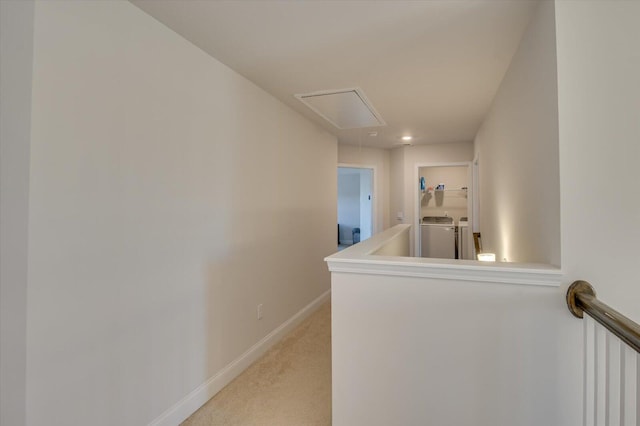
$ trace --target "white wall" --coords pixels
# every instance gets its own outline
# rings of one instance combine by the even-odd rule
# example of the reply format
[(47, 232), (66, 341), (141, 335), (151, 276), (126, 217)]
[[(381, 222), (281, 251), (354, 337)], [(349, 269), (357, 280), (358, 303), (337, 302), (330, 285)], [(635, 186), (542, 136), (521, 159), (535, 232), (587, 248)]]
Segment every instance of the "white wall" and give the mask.
[(345, 244), (352, 244), (352, 229), (360, 226), (361, 215), (360, 208), (360, 182), (361, 178), (359, 173), (352, 173), (348, 174), (338, 172), (338, 216), (337, 220), (340, 227), (340, 243)]
[(475, 139), (475, 149), (479, 155), (480, 199), (480, 227), (484, 251), (495, 252), (498, 260), (506, 259), (513, 262), (537, 262), (560, 265), (560, 214), (556, 64), (554, 6), (553, 2), (540, 2), (505, 75), (490, 109)]
[[(40, 2), (36, 3), (30, 179), (27, 360), (27, 424), (32, 425), (133, 425), (148, 424), (329, 288), (329, 277), (322, 258), (335, 250), (337, 140), (127, 2)], [(264, 319), (256, 321), (256, 305), (264, 303)]]
[(394, 237), (389, 239), (381, 246), (370, 253), (371, 255), (382, 256), (409, 256), (410, 227), (407, 225), (396, 225), (396, 227), (405, 227), (405, 229)]
[(390, 206), (389, 202), (390, 198), (389, 185), (390, 163), (389, 150), (374, 148), (359, 147), (346, 145), (338, 145), (338, 163), (345, 164), (368, 166), (375, 166), (374, 183), (374, 194), (373, 201), (374, 203), (376, 231), (380, 232), (395, 224), (390, 222), (389, 211)]
[[(558, 360), (570, 346), (581, 350), (579, 321), (571, 319), (556, 286), (548, 287), (403, 276), (333, 272), (332, 278), (333, 422), (334, 426), (367, 425), (452, 425), (503, 426), (580, 425), (579, 410), (571, 421), (566, 421), (564, 404), (573, 394), (566, 395), (567, 370), (561, 370)], [(559, 330), (564, 331), (569, 322), (574, 325), (574, 334), (566, 332), (566, 339), (559, 340)], [(581, 387), (575, 387), (572, 392), (581, 400)], [(390, 267), (369, 264), (372, 270)], [(582, 358), (576, 358), (573, 363), (580, 364)]]
[(640, 287), (637, 264), (640, 257), (640, 204), (638, 184), (640, 180), (640, 116), (640, 3), (633, 1), (610, 2), (606, 1), (558, 1), (556, 5), (556, 23), (558, 58), (558, 83), (560, 138), (560, 176), (562, 232), (562, 266), (569, 283), (577, 278), (592, 282), (597, 291), (599, 298), (640, 323)]
[(419, 169), (419, 176), (425, 178), (427, 188), (432, 187), (435, 189), (437, 185), (441, 183), (445, 184), (445, 191), (426, 191), (421, 194), (420, 214), (419, 218), (426, 216), (442, 216), (446, 215), (452, 217), (456, 223), (463, 217), (469, 217), (467, 192), (460, 189), (464, 187), (470, 188), (468, 167), (464, 166), (452, 166), (450, 167), (425, 167)]
[(399, 218), (400, 215), (404, 215), (404, 148), (397, 148), (390, 150), (390, 171), (389, 175), (390, 197), (390, 201), (389, 205), (391, 226), (401, 223), (404, 223), (404, 220)]
[(27, 253), (28, 217), (31, 88), (33, 49), (33, 24), (34, 6), (33, 1), (0, 1), (0, 236), (0, 425), (23, 425), (25, 421), (26, 369), (27, 285), (28, 257)]

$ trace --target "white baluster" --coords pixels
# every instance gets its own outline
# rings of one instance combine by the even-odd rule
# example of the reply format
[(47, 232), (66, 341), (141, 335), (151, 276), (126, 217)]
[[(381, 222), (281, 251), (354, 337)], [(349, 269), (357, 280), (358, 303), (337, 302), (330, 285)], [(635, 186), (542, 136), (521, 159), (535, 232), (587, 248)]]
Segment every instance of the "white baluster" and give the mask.
[(634, 351), (631, 347), (624, 345), (623, 372), (623, 399), (624, 403), (623, 407), (622, 418), (624, 426), (640, 426), (640, 366), (640, 355)]
[(606, 407), (607, 399), (606, 395), (607, 375), (607, 330), (599, 324), (596, 324), (596, 333), (595, 337), (596, 349), (596, 403), (595, 418), (597, 426), (606, 426)]
[(585, 380), (584, 387), (584, 426), (595, 426), (595, 407), (596, 395), (595, 391), (596, 387), (595, 379), (596, 365), (596, 345), (595, 341), (596, 325), (595, 321), (590, 317), (585, 314), (583, 323), (584, 327), (584, 339), (585, 345), (584, 352), (585, 356), (584, 365), (584, 376)]
[(621, 393), (622, 383), (621, 371), (622, 367), (621, 362), (621, 355), (624, 348), (624, 344), (621, 340), (611, 333), (607, 332), (608, 361), (607, 365), (608, 369), (607, 376), (608, 380), (607, 387), (608, 391), (607, 416), (609, 426), (621, 426)]

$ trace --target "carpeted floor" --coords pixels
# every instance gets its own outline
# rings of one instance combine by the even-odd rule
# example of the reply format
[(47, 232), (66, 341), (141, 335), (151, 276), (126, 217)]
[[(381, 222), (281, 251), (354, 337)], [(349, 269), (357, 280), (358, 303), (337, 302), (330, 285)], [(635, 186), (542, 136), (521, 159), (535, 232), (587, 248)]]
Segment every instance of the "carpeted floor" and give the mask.
[(301, 426), (331, 425), (331, 304), (327, 302), (257, 361), (184, 422), (183, 425), (194, 426), (198, 425), (286, 426), (290, 425)]

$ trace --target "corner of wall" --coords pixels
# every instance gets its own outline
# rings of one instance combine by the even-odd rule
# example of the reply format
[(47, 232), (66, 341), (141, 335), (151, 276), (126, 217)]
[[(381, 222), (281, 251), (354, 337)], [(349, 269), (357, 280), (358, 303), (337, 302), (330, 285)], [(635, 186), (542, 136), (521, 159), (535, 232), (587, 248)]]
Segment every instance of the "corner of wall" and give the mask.
[(30, 149), (31, 135), (31, 101), (33, 52), (34, 5), (32, 0), (19, 1), (0, 1), (0, 100), (0, 234), (0, 256), (0, 425), (22, 425), (26, 423), (26, 353), (28, 238)]
[(476, 136), (474, 150), (479, 159), (480, 226), (485, 250), (496, 252), (497, 259), (513, 262), (536, 262), (560, 265), (560, 216), (558, 132), (558, 108), (554, 2), (539, 2), (496, 94), (490, 109)]

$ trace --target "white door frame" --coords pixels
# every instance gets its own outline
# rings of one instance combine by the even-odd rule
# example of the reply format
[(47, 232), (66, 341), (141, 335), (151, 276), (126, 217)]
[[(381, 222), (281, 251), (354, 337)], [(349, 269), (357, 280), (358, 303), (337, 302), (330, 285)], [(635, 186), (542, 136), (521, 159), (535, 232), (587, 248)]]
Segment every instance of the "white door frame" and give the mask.
[(473, 173), (470, 173), (472, 169), (472, 161), (467, 161), (465, 162), (452, 162), (430, 163), (419, 163), (415, 165), (413, 185), (414, 195), (413, 199), (414, 203), (414, 218), (413, 222), (414, 232), (414, 256), (419, 257), (421, 252), (420, 247), (421, 242), (420, 233), (420, 218), (421, 192), (418, 185), (419, 179), (419, 169), (425, 167), (467, 167), (467, 175), (469, 176), (470, 182), (468, 182), (467, 199), (467, 211), (469, 219), (469, 223), (473, 223), (473, 184)]
[(371, 236), (375, 235), (378, 231), (377, 203), (378, 199), (378, 185), (376, 184), (377, 174), (377, 167), (374, 165), (359, 164), (347, 163), (338, 163), (337, 168), (346, 168), (367, 169), (371, 169), (373, 174), (372, 179), (372, 195), (373, 199), (371, 204), (372, 212), (371, 210), (372, 227), (372, 231)]

